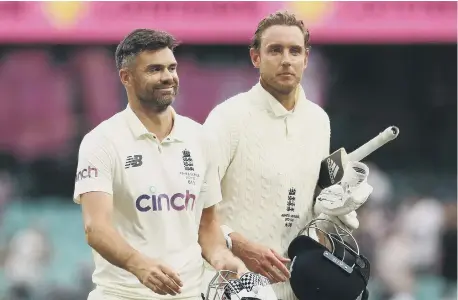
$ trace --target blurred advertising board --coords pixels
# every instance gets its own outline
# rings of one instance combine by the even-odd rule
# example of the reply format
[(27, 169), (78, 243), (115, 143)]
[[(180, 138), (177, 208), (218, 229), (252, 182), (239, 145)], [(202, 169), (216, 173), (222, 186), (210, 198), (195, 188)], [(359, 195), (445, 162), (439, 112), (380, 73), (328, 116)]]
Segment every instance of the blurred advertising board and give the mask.
[(254, 32), (258, 21), (268, 14), (281, 9), (286, 9), (294, 12), (303, 19), (311, 31), (313, 43), (412, 43), (457, 42), (457, 2), (374, 2), (370, 1), (360, 2), (203, 2), (136, 2), (132, 1), (120, 2), (60, 2), (56, 1), (42, 2), (0, 2), (0, 43), (117, 43), (130, 31), (136, 28), (154, 28), (168, 31), (177, 36), (180, 41), (191, 44), (246, 44)]

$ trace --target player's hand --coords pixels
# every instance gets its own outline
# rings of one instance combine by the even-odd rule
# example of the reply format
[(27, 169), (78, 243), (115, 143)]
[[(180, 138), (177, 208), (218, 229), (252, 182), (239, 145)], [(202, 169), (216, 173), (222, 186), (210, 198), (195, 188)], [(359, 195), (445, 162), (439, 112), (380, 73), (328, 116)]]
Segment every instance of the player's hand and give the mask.
[(243, 249), (240, 249), (238, 255), (248, 268), (252, 272), (258, 273), (268, 278), (271, 283), (286, 282), (290, 277), (290, 273), (285, 264), (290, 262), (290, 259), (283, 257), (275, 251), (257, 243), (249, 242), (243, 244)]
[(338, 218), (338, 220), (344, 224), (347, 230), (351, 232), (359, 228), (359, 221), (357, 217), (357, 212), (355, 211), (353, 211), (348, 214), (336, 217), (333, 218)]
[(357, 219), (357, 215), (356, 211), (354, 211), (350, 213), (342, 216), (330, 216), (325, 214), (321, 214), (316, 218), (321, 219), (323, 219), (328, 220), (342, 228), (350, 232), (350, 233), (359, 228), (359, 220)]
[(321, 192), (316, 199), (314, 210), (316, 215), (325, 214), (341, 222), (350, 230), (355, 230), (360, 226), (356, 216), (356, 210), (365, 203), (372, 192), (373, 188), (367, 181), (369, 170), (365, 164), (358, 162), (348, 162), (342, 181), (338, 184), (333, 185), (321, 191)]
[(161, 295), (170, 295), (174, 296), (181, 293), (181, 288), (183, 284), (178, 274), (165, 264), (157, 260), (151, 258), (145, 257), (141, 257), (141, 264), (137, 264), (129, 270), (136, 276), (141, 283), (150, 289), (154, 292)]
[(215, 269), (219, 271), (222, 270), (227, 270), (232, 271), (237, 273), (238, 278), (239, 278), (244, 274), (250, 271), (248, 269), (245, 265), (240, 259), (233, 255), (231, 251), (227, 250), (222, 250), (221, 252), (220, 250), (212, 260), (212, 265)]

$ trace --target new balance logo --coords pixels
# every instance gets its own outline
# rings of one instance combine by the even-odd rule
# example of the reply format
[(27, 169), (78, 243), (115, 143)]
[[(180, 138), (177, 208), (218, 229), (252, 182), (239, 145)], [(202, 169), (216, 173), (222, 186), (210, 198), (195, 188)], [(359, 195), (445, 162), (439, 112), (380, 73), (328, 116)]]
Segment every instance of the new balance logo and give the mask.
[(125, 169), (127, 169), (131, 167), (138, 167), (142, 165), (142, 155), (135, 155), (131, 156), (128, 156), (126, 160), (125, 167)]
[(334, 184), (335, 184), (335, 178), (337, 174), (338, 170), (339, 172), (339, 166), (331, 159), (329, 158), (327, 159), (328, 171), (331, 183)]

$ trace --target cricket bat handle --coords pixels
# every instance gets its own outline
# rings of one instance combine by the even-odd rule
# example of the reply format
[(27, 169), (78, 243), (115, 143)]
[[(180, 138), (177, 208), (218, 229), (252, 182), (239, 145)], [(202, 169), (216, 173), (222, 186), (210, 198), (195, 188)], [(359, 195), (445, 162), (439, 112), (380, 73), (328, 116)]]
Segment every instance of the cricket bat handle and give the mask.
[(359, 161), (363, 159), (382, 146), (398, 137), (399, 133), (399, 128), (395, 126), (390, 126), (369, 141), (364, 144), (352, 152), (348, 154), (348, 161)]

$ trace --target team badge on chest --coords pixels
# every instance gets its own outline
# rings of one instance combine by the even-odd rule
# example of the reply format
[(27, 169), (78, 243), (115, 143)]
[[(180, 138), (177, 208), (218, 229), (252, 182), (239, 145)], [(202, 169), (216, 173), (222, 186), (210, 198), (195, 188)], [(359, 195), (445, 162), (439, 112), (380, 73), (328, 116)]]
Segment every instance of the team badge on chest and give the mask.
[(185, 148), (182, 152), (182, 155), (183, 163), (185, 171), (194, 171), (193, 159), (192, 159), (190, 151), (189, 151), (186, 149)]
[(200, 176), (195, 170), (194, 162), (190, 151), (188, 149), (184, 149), (182, 152), (182, 156), (183, 164), (184, 171), (181, 171), (180, 174), (186, 178), (188, 184), (192, 185), (196, 185), (196, 181)]
[(294, 221), (299, 218), (299, 214), (295, 213), (296, 200), (296, 190), (293, 186), (288, 190), (288, 194), (286, 204), (286, 212), (281, 215), (284, 219), (285, 223), (285, 227), (289, 228), (292, 227)]

